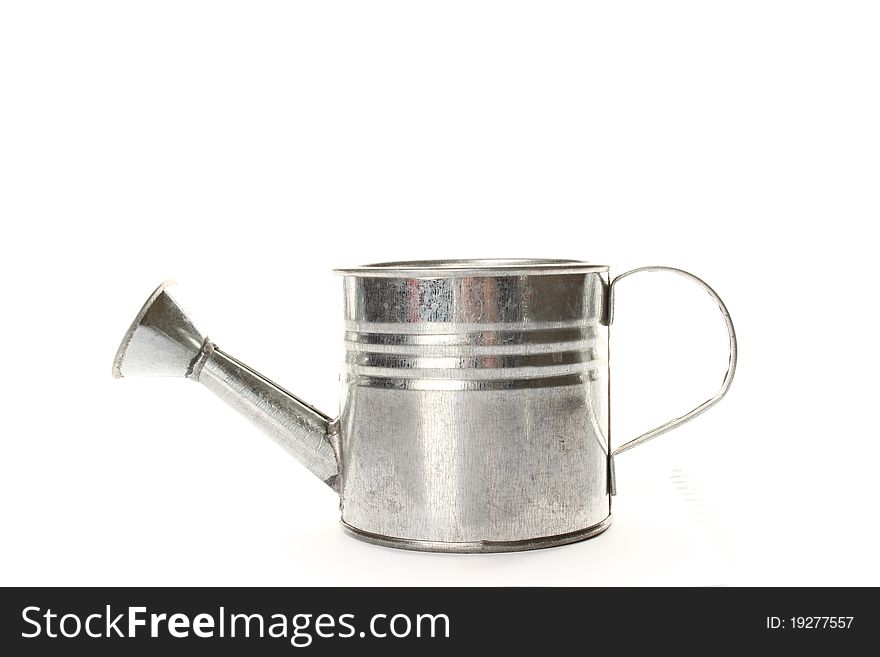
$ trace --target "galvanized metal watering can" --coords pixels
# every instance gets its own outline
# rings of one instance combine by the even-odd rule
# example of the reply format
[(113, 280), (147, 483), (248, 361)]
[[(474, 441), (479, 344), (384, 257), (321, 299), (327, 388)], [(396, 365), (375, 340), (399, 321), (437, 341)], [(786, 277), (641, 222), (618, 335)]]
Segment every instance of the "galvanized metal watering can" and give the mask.
[[(343, 528), (357, 538), (389, 547), (446, 552), (503, 552), (561, 545), (592, 537), (610, 526), (615, 456), (698, 416), (722, 398), (731, 386), (737, 359), (735, 331), (724, 303), (706, 283), (685, 271), (664, 267), (644, 267), (609, 278), (608, 267), (569, 260), (525, 259), (397, 262), (343, 270), (346, 356), (339, 416), (333, 420), (220, 349), (197, 329), (163, 284), (150, 296), (122, 341), (113, 364), (114, 376), (177, 376), (197, 380), (258, 425), (339, 494)], [(617, 283), (633, 273), (664, 270), (680, 274), (700, 284), (718, 304), (729, 334), (730, 362), (718, 393), (689, 412), (612, 450), (609, 426), (609, 335)]]

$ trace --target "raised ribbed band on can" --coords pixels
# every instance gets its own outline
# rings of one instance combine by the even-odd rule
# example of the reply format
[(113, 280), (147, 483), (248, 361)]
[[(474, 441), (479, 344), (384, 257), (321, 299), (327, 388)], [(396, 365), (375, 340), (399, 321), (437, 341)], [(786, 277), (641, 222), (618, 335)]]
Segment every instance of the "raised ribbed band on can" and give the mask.
[(548, 322), (517, 325), (513, 323), (451, 325), (435, 324), (391, 324), (348, 321), (346, 325), (346, 355), (345, 372), (346, 382), (371, 387), (423, 390), (511, 389), (574, 385), (595, 379), (606, 366), (604, 340), (598, 322)]

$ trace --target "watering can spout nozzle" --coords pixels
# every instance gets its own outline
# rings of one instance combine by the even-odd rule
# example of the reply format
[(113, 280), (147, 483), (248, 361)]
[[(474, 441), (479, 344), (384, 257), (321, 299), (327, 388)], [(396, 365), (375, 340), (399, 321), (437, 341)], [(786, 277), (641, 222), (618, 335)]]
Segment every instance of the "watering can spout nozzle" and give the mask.
[(121, 342), (113, 362), (113, 377), (118, 378), (133, 376), (185, 377), (203, 350), (206, 340), (187, 315), (167, 291), (174, 282), (172, 278), (161, 284), (149, 297), (135, 318)]

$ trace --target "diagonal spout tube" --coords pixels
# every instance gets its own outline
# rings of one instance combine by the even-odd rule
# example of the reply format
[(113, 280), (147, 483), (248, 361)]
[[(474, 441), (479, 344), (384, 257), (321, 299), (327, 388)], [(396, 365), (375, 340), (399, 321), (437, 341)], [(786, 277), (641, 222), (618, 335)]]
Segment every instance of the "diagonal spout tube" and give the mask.
[(219, 349), (211, 341), (206, 341), (199, 356), (194, 363), (188, 378), (200, 382), (230, 406), (249, 419), (259, 428), (283, 446), (288, 452), (331, 487), (336, 486), (337, 464), (331, 440), (335, 432), (335, 423), (328, 417), (241, 362)]
[(125, 335), (114, 360), (113, 373), (115, 377), (148, 376), (184, 377), (201, 383), (275, 440), (306, 467), (334, 490), (338, 490), (337, 481), (338, 466), (334, 446), (337, 424), (327, 416), (220, 349), (197, 330), (190, 319), (168, 292), (166, 281), (151, 295)]

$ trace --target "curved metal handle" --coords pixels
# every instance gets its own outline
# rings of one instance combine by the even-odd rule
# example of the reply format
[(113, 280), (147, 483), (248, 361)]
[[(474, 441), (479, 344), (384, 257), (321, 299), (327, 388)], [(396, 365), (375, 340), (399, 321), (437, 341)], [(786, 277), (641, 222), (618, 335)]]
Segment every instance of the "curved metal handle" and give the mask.
[(620, 280), (636, 273), (658, 271), (672, 272), (690, 279), (703, 287), (716, 302), (726, 324), (729, 336), (729, 364), (720, 388), (715, 395), (688, 412), (644, 433), (613, 450), (610, 455), (610, 478), (612, 495), (614, 491), (614, 479), (613, 458), (619, 454), (635, 447), (673, 429), (703, 413), (723, 398), (728, 391), (734, 378), (737, 360), (737, 342), (734, 327), (728, 311), (724, 303), (717, 293), (705, 281), (690, 273), (680, 269), (662, 266), (647, 266), (631, 270), (617, 276), (610, 283), (608, 293), (608, 318), (607, 323), (610, 327), (613, 320), (614, 297), (615, 287)]

